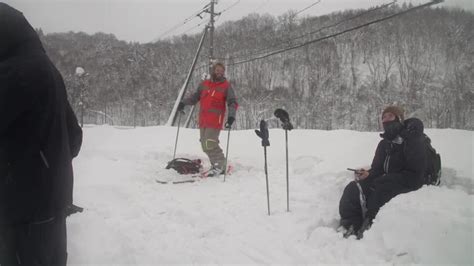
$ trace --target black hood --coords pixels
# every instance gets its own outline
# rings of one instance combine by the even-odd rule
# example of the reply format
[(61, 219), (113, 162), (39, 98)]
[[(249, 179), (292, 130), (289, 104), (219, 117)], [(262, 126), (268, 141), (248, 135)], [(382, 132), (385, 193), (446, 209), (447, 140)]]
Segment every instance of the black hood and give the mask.
[(421, 120), (417, 118), (409, 118), (404, 121), (404, 128), (400, 134), (402, 137), (407, 139), (410, 138), (422, 136), (424, 133), (424, 126)]
[[(424, 127), (423, 123), (420, 119), (416, 118), (410, 118), (403, 121), (403, 127), (400, 131), (399, 135), (404, 139), (407, 139), (417, 137), (424, 135)], [(383, 133), (379, 136), (385, 139), (387, 139), (385, 133)]]
[(44, 51), (38, 35), (31, 25), (28, 22), (21, 12), (4, 3), (0, 3), (0, 62), (11, 56), (17, 55), (20, 51), (24, 51), (24, 49), (31, 50), (39, 50)]

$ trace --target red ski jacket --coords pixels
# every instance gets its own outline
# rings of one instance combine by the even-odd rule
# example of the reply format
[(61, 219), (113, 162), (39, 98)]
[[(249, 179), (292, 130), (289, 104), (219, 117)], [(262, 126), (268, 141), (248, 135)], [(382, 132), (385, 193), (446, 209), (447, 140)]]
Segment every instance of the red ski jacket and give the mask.
[(204, 80), (198, 88), (198, 90), (189, 98), (184, 101), (185, 104), (193, 105), (200, 101), (199, 122), (199, 128), (212, 128), (221, 129), (226, 120), (225, 114), (226, 112), (226, 101), (229, 108), (228, 113), (228, 117), (233, 116), (235, 119), (236, 110), (238, 106), (236, 99), (235, 94), (229, 81), (223, 79), (219, 81)]

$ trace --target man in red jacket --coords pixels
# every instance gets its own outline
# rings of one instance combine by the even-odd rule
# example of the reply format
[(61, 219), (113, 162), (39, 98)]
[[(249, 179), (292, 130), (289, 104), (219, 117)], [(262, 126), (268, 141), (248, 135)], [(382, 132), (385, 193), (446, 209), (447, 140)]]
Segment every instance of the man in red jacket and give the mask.
[(217, 176), (224, 173), (226, 169), (225, 161), (225, 157), (219, 143), (219, 135), (224, 123), (223, 123), (225, 116), (227, 102), (228, 111), (227, 120), (225, 124), (226, 128), (230, 129), (235, 119), (236, 112), (238, 105), (234, 91), (229, 81), (224, 77), (225, 69), (224, 65), (218, 62), (213, 65), (211, 73), (211, 79), (205, 80), (201, 83), (195, 92), (189, 97), (184, 99), (178, 106), (178, 111), (182, 111), (186, 105), (194, 105), (200, 101), (199, 121), (200, 133), (200, 140), (203, 150), (209, 157), (211, 164), (211, 169), (207, 172), (207, 176)]

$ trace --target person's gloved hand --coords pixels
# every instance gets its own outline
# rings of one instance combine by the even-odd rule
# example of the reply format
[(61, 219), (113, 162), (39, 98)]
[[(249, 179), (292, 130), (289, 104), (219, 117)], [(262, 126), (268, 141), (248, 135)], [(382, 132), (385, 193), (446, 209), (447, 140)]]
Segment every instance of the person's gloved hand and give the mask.
[(184, 110), (185, 104), (183, 102), (179, 102), (177, 109), (178, 112), (182, 112)]
[(366, 170), (362, 168), (361, 169), (357, 169), (354, 173), (355, 175), (355, 179), (358, 181), (366, 179), (369, 175), (369, 171)]
[(65, 215), (68, 216), (73, 215), (71, 214), (79, 213), (83, 212), (84, 209), (81, 207), (77, 206), (73, 204), (71, 204), (67, 206), (65, 210)]
[(229, 129), (231, 128), (233, 123), (234, 123), (235, 119), (234, 117), (230, 116), (229, 118), (228, 116), (227, 122), (225, 124), (225, 128)]

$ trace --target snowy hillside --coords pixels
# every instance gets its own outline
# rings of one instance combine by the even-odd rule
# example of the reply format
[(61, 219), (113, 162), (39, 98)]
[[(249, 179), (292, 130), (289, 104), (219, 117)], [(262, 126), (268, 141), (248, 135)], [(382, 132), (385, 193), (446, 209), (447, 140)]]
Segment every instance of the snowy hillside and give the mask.
[[(84, 128), (84, 143), (81, 153), (75, 161), (75, 203), (85, 208), (83, 213), (74, 215), (68, 219), (68, 240), (69, 264), (131, 265), (135, 264), (166, 265), (179, 263), (196, 264), (313, 264), (381, 263), (473, 264), (474, 191), (473, 186), (473, 132), (458, 130), (427, 130), (435, 148), (441, 153), (444, 176), (440, 187), (424, 187), (418, 191), (398, 196), (382, 208), (373, 225), (362, 240), (344, 239), (335, 229), (338, 223), (338, 204), (343, 188), (352, 179), (352, 173), (344, 170), (348, 167), (363, 167), (369, 165), (379, 138), (376, 132), (297, 130), (289, 132), (290, 164), (290, 212), (286, 212), (286, 194), (284, 130), (270, 129), (270, 145), (268, 149), (271, 215), (267, 215), (265, 179), (263, 168), (263, 149), (258, 138), (253, 131), (231, 131), (229, 160), (236, 170), (225, 180), (210, 177), (199, 182), (175, 185), (155, 183), (155, 178), (180, 178), (174, 170), (165, 170), (166, 163), (172, 158), (176, 127), (120, 128), (105, 126), (89, 126)], [(198, 129), (181, 129), (176, 157), (202, 158), (208, 168), (208, 162), (200, 149)], [(222, 131), (221, 146), (225, 147), (227, 133)]]

